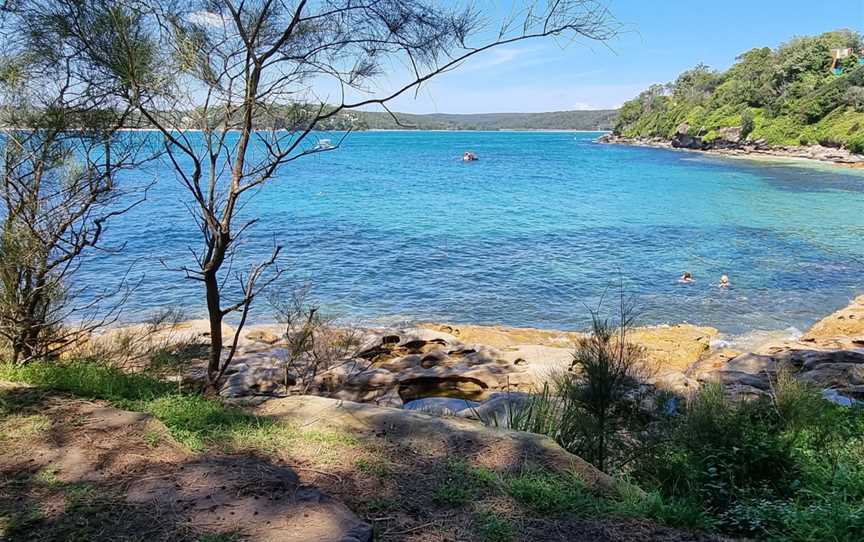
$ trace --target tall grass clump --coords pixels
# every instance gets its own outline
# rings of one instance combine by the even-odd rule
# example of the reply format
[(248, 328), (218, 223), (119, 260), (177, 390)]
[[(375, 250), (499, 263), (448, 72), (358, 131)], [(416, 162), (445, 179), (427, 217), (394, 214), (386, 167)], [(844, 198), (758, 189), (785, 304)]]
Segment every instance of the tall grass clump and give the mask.
[(864, 523), (864, 413), (860, 407), (852, 408), (838, 406), (823, 399), (818, 391), (794, 379), (790, 374), (781, 372), (773, 382), (771, 391), (767, 396), (752, 400), (730, 397), (719, 385), (707, 386), (691, 400), (670, 430), (667, 439), (639, 460), (633, 474), (646, 487), (654, 487), (668, 498), (696, 500), (705, 512), (715, 518), (718, 528), (729, 533), (762, 539), (811, 541), (820, 540), (850, 541), (859, 539)]
[(589, 333), (575, 343), (570, 371), (551, 374), (550, 381), (539, 392), (511, 404), (508, 410), (508, 426), (514, 429), (544, 434), (552, 438), (568, 451), (580, 456), (606, 472), (616, 472), (632, 461), (634, 455), (647, 439), (652, 419), (643, 411), (645, 387), (644, 382), (650, 373), (644, 350), (628, 340), (633, 321), (633, 309), (624, 301), (623, 296), (615, 320), (601, 317), (599, 309), (591, 311), (592, 326)]

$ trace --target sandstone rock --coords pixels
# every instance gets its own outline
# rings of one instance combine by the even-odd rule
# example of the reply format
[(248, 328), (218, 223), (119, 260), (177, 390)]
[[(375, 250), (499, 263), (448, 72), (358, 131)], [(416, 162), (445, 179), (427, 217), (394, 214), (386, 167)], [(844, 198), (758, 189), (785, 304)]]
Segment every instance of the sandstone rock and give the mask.
[(404, 345), (411, 342), (417, 341), (442, 343), (448, 345), (460, 344), (461, 340), (456, 337), (452, 334), (423, 327), (417, 327), (404, 330), (399, 333), (401, 339), (399, 344)]
[(741, 127), (725, 127), (727, 128), (722, 128), (718, 131), (719, 135), (719, 139), (714, 142), (715, 146), (719, 143), (724, 143), (737, 144), (741, 139), (742, 130)]
[(396, 375), (389, 371), (382, 369), (369, 369), (353, 374), (344, 380), (338, 390), (334, 393), (334, 397), (346, 400), (355, 401), (368, 401), (377, 399), (385, 395), (393, 388), (396, 383)]
[(533, 377), (523, 369), (507, 362), (497, 363), (478, 365), (459, 364), (427, 368), (417, 368), (401, 372), (397, 376), (400, 396), (406, 402), (414, 399), (431, 396), (449, 396), (475, 400), (484, 398), (493, 391), (527, 389), (533, 388)]
[(405, 403), (403, 407), (406, 410), (412, 410), (421, 412), (432, 415), (443, 416), (450, 416), (457, 415), (462, 411), (470, 411), (481, 405), (481, 403), (462, 399), (439, 397), (428, 397)]
[(342, 386), (348, 380), (354, 376), (369, 369), (370, 365), (367, 361), (358, 359), (359, 360), (349, 360), (323, 372), (317, 375), (314, 380), (314, 386), (322, 391), (335, 390)]
[(696, 326), (685, 324), (678, 325), (666, 325), (634, 328), (629, 334), (630, 341), (644, 348), (649, 360), (657, 370), (675, 370), (683, 372), (692, 364), (709, 351), (711, 342), (720, 334), (715, 328)]
[(770, 376), (777, 372), (778, 366), (778, 362), (776, 358), (772, 356), (749, 353), (745, 353), (729, 360), (722, 370), (760, 376)]
[(421, 367), (426, 368), (434, 367), (438, 365), (444, 364), (450, 359), (448, 355), (444, 350), (439, 349), (437, 350), (433, 350), (422, 357), (420, 363)]
[(681, 372), (675, 371), (669, 371), (654, 375), (647, 380), (648, 383), (659, 389), (669, 391), (681, 395), (689, 397), (699, 389), (699, 384), (698, 380), (687, 376)]
[(512, 392), (514, 393), (495, 393), (488, 399), (474, 408), (463, 410), (457, 413), (457, 416), (465, 418), (476, 419), (488, 426), (503, 428), (510, 428), (509, 422), (531, 403), (530, 395), (526, 393)]
[[(532, 375), (538, 386), (549, 381), (550, 374), (568, 370), (572, 361), (573, 345), (584, 333), (492, 326), (425, 324), (429, 329), (448, 331), (473, 348), (478, 344), (490, 346), (498, 352), (490, 352), (490, 357), (497, 357), (515, 364), (515, 360), (524, 360), (524, 364), (520, 362)], [(663, 372), (682, 371), (695, 362), (709, 350), (710, 344), (720, 333), (714, 328), (684, 324), (672, 326), (654, 326), (631, 329), (630, 339), (645, 348), (650, 362)]]
[(818, 345), (829, 346), (847, 345), (857, 340), (864, 339), (864, 296), (859, 296), (848, 306), (835, 312), (813, 325), (802, 337), (801, 341)]
[(266, 394), (272, 394), (278, 392), (287, 392), (288, 388), (296, 384), (296, 380), (281, 367), (252, 367), (245, 370), (233, 373), (226, 380), (220, 392), (223, 397), (239, 397), (247, 395)]
[(730, 389), (735, 389), (742, 388), (759, 390), (764, 392), (770, 390), (770, 382), (767, 375), (754, 374), (745, 372), (730, 370), (718, 370), (705, 374), (700, 378), (700, 382), (707, 383), (718, 383)]
[(561, 472), (570, 472), (581, 479), (589, 489), (608, 494), (617, 494), (619, 487), (614, 479), (598, 470), (580, 458), (565, 451), (547, 437), (528, 433), (488, 428), (469, 420), (436, 417), (409, 411), (311, 396), (297, 396), (268, 401), (257, 409), (257, 414), (279, 419), (292, 425), (310, 428), (326, 428), (361, 435), (373, 434), (396, 440), (413, 454), (430, 458), (457, 457), (500, 471), (516, 472), (525, 467), (527, 462)]
[(268, 345), (273, 345), (278, 343), (284, 339), (283, 330), (276, 326), (256, 326), (250, 328), (245, 335), (246, 340), (256, 343), (260, 343)]
[[(569, 370), (573, 360), (573, 349), (538, 345), (520, 345), (502, 351), (502, 359), (509, 361), (519, 368), (524, 367), (529, 373), (534, 381), (537, 388), (541, 389), (544, 384), (551, 383), (556, 375)], [(519, 360), (524, 360), (524, 363), (515, 363)]]
[(826, 364), (841, 364), (845, 365), (856, 364), (864, 364), (864, 353), (850, 350), (831, 350), (827, 351), (803, 349), (788, 349), (777, 353), (773, 355), (782, 362), (805, 371), (812, 370)]
[(853, 385), (864, 385), (864, 364), (860, 365), (856, 365), (848, 369), (848, 373), (849, 383)]
[(698, 360), (686, 369), (684, 373), (686, 376), (697, 379), (704, 374), (712, 371), (722, 369), (732, 359), (742, 354), (738, 351), (724, 348), (710, 353)]
[(381, 363), (377, 365), (378, 368), (390, 371), (396, 373), (417, 367), (421, 365), (424, 356), (417, 354), (412, 354)]
[(345, 385), (353, 387), (388, 387), (394, 384), (396, 380), (396, 376), (392, 372), (382, 369), (371, 369), (351, 375), (346, 381)]

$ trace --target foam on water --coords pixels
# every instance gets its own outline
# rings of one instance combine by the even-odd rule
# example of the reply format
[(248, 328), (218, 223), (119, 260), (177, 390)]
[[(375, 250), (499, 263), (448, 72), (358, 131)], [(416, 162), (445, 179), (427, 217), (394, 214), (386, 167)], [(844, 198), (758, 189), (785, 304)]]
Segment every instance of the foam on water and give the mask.
[(711, 342), (712, 349), (727, 348), (734, 350), (745, 352), (755, 352), (767, 345), (772, 345), (781, 343), (785, 341), (794, 341), (799, 339), (803, 335), (802, 331), (794, 327), (790, 327), (782, 330), (754, 330), (736, 335), (726, 334)]

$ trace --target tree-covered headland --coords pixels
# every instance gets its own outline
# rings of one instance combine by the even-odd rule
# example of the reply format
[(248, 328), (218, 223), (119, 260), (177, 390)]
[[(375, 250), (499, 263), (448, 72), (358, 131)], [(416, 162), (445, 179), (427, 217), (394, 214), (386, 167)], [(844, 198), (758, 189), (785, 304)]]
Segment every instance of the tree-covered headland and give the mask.
[(756, 142), (777, 146), (820, 144), (833, 147), (844, 147), (855, 153), (864, 153), (864, 44), (860, 32), (839, 30), (815, 36), (797, 37), (773, 49), (767, 47), (754, 49), (741, 54), (727, 71), (716, 71), (703, 64), (681, 74), (673, 83), (653, 85), (622, 107), (614, 129), (616, 135), (632, 138), (672, 138), (681, 133), (697, 138), (697, 144)]

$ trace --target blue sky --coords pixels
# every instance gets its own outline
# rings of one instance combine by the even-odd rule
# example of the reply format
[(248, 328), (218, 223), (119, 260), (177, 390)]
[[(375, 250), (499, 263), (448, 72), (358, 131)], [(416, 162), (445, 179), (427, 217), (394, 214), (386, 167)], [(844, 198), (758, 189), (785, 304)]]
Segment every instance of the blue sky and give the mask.
[[(417, 113), (526, 112), (617, 107), (652, 83), (672, 80), (682, 71), (702, 62), (719, 69), (727, 68), (737, 55), (754, 47), (775, 46), (797, 35), (815, 34), (840, 28), (864, 29), (864, 0), (836, 0), (819, 2), (811, 0), (722, 0), (718, 3), (675, 0), (606, 0), (606, 4), (618, 20), (625, 25), (625, 31), (606, 46), (585, 41), (563, 47), (554, 41), (531, 41), (490, 51), (469, 61), (456, 71), (439, 77), (426, 86), (416, 98), (412, 95), (401, 98), (392, 105), (393, 110)], [(493, 17), (522, 2), (505, 0), (476, 3)]]

